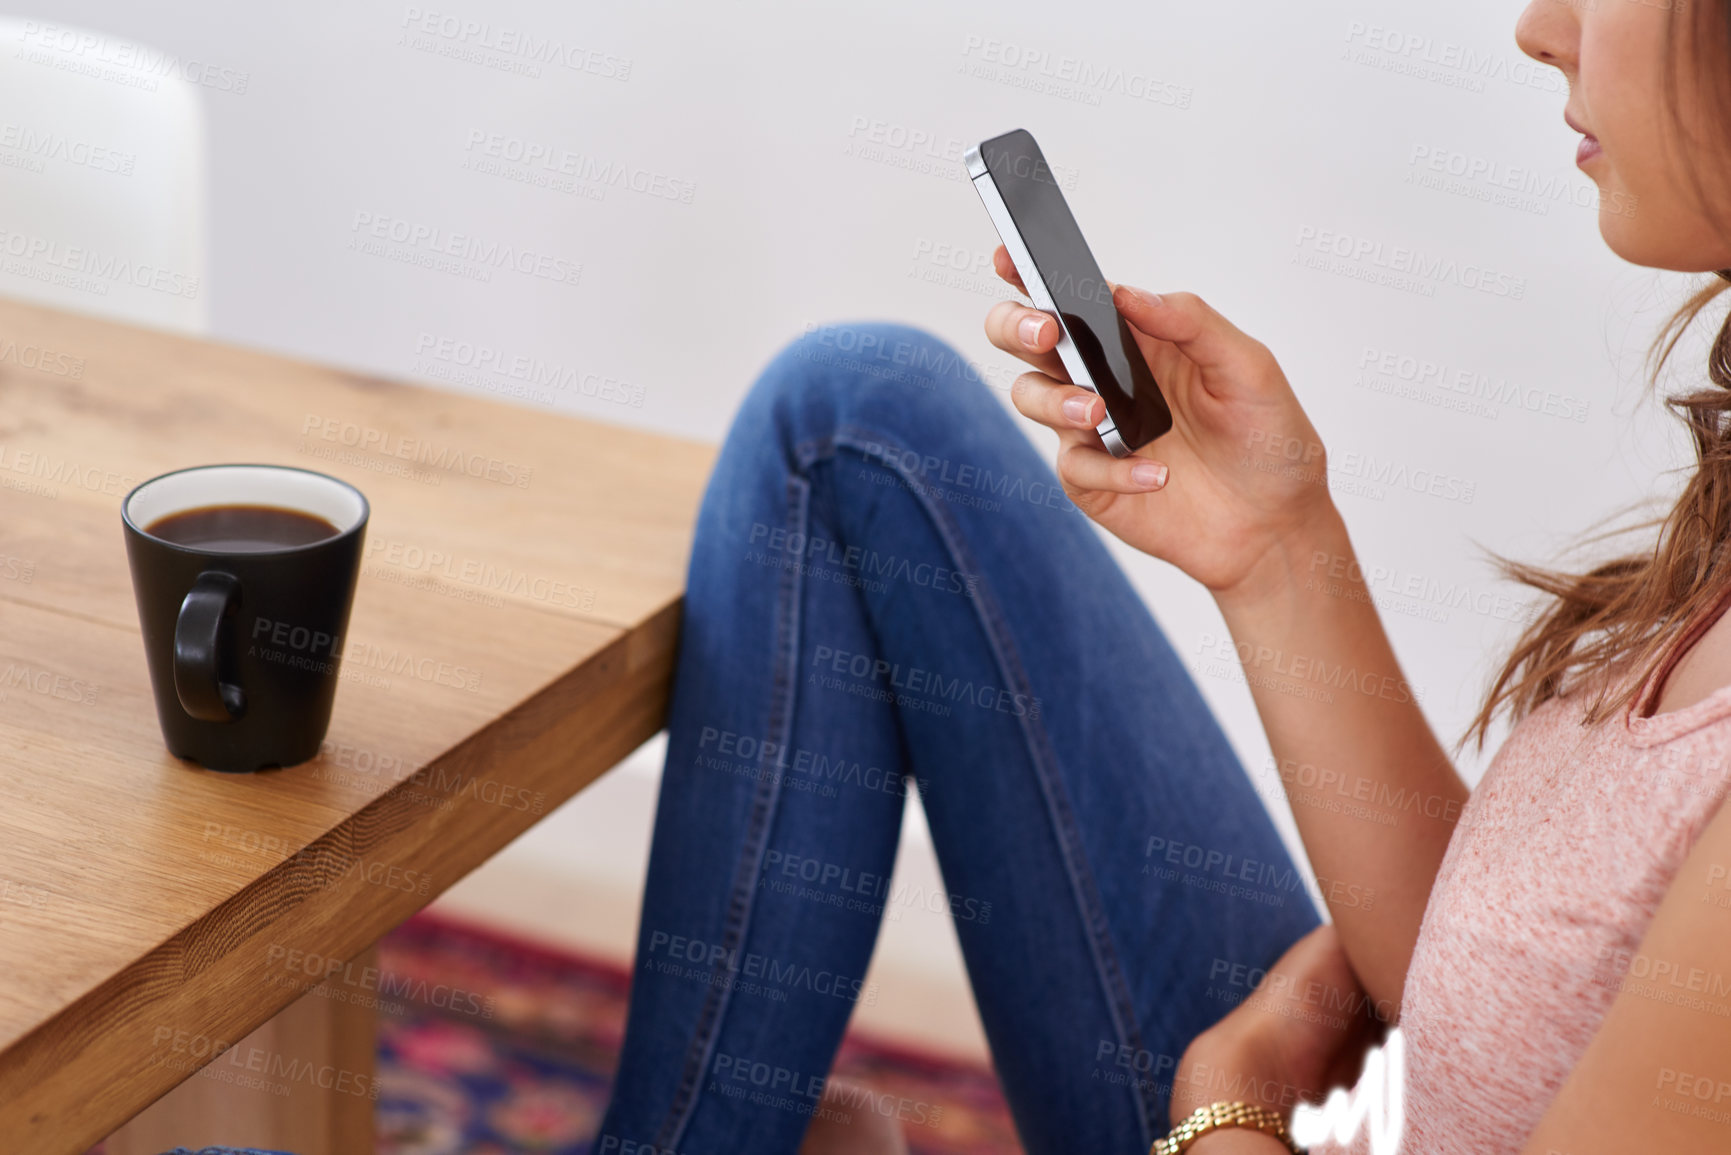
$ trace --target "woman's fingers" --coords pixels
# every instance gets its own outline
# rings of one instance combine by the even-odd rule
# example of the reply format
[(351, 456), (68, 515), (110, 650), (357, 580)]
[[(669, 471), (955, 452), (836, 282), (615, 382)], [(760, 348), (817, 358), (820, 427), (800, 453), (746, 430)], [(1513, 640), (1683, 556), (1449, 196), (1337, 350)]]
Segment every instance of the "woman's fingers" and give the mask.
[(1026, 295), (1027, 289), (1018, 272), (1004, 245), (1000, 244), (995, 250), (993, 256), (994, 270), (1000, 278), (1013, 285)]
[(1061, 336), (1061, 329), (1056, 319), (1049, 314), (1009, 301), (1003, 301), (994, 306), (988, 313), (985, 324), (986, 335), (994, 346), (1021, 359), (1043, 373), (1058, 379), (1067, 379), (1061, 360), (1054, 351)]
[(1104, 404), (1098, 395), (1087, 389), (1058, 380), (1042, 371), (1021, 374), (1011, 385), (1011, 400), (1017, 410), (1034, 421), (1060, 431), (1094, 429), (1105, 416)]
[(1093, 430), (1106, 415), (1103, 400), (1092, 391), (1057, 380), (1040, 371), (1021, 374), (1012, 385), (1011, 400), (1020, 413), (1057, 431), (1061, 438), (1056, 471), (1070, 493), (1103, 492), (1134, 495), (1164, 488), (1169, 474), (1167, 465), (1141, 457), (1117, 458), (1106, 450)]
[(1240, 330), (1194, 294), (1182, 293), (1159, 295), (1121, 284), (1114, 289), (1113, 302), (1131, 326), (1146, 336), (1170, 343), (1201, 369), (1217, 371), (1227, 380), (1243, 377), (1272, 365), (1272, 356), (1266, 347)]
[(1167, 483), (1169, 472), (1167, 465), (1138, 456), (1118, 459), (1097, 444), (1089, 444), (1079, 439), (1060, 448), (1057, 463), (1058, 475), (1070, 492), (1087, 491), (1132, 494), (1144, 493), (1163, 488)]
[(1104, 491), (1129, 494), (1146, 492), (1164, 487), (1168, 474), (1167, 465), (1141, 457), (1117, 458), (1105, 450), (1094, 429), (1106, 415), (1103, 399), (1090, 390), (1055, 380), (1044, 373), (1033, 372), (1020, 375), (1011, 387), (1011, 400), (1020, 413), (1059, 432), (1060, 446), (1057, 464), (1060, 477), (1070, 491)]

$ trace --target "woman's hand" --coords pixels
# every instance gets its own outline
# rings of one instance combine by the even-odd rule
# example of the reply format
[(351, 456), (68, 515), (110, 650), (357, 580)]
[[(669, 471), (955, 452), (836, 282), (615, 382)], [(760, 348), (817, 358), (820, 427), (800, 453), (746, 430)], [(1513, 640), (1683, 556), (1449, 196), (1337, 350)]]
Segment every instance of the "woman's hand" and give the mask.
[[(1177, 566), (1213, 592), (1278, 766), (1318, 766), (1378, 797), (1431, 797), (1454, 807), (1468, 792), (1433, 733), (1392, 649), (1342, 519), (1329, 497), (1323, 446), (1273, 356), (1194, 296), (1175, 294), (1160, 300), (1118, 285), (1113, 298), (1173, 411), (1173, 429), (1126, 460), (1112, 458), (1092, 429), (1106, 415), (1099, 396), (1066, 382), (1055, 349), (1061, 333), (1056, 317), (1010, 301), (995, 306), (985, 324), (992, 342), (1035, 368), (1017, 379), (1012, 395), (1017, 409), (1059, 433), (1058, 475), (1077, 507), (1127, 543)], [(1312, 867), (1333, 884), (1328, 906), (1357, 978), (1383, 1005), (1398, 1006), (1429, 896), (1455, 824), (1403, 813), (1395, 825), (1368, 823), (1356, 814), (1300, 803), (1292, 809)], [(1005, 249), (994, 258), (1001, 277), (1019, 285)]]
[(1355, 1081), (1367, 1050), (1378, 1041), (1385, 1025), (1355, 977), (1332, 925), (1326, 923), (1291, 946), (1249, 996), (1216, 1025), (1193, 1040), (1180, 1061), (1174, 1080), (1170, 1114), (1174, 1125), (1197, 1108), (1223, 1099), (1256, 1102), (1287, 1117), (1297, 1101), (1320, 1101), (1331, 1088)]
[[(1113, 295), (1173, 413), (1173, 429), (1129, 458), (1114, 459), (1093, 429), (1105, 416), (1104, 402), (1090, 390), (1070, 384), (1055, 349), (1061, 332), (1055, 317), (1017, 302), (1000, 302), (987, 316), (986, 331), (993, 344), (1034, 367), (1015, 382), (1011, 398), (1021, 413), (1059, 432), (1058, 473), (1068, 495), (1081, 510), (1130, 545), (1172, 563), (1220, 595), (1253, 579), (1259, 561), (1285, 546), (1300, 548), (1304, 532), (1332, 515), (1323, 446), (1272, 354), (1192, 294), (1156, 295), (1117, 285)], [(995, 254), (996, 270), (1006, 281), (1023, 287), (1003, 246)]]

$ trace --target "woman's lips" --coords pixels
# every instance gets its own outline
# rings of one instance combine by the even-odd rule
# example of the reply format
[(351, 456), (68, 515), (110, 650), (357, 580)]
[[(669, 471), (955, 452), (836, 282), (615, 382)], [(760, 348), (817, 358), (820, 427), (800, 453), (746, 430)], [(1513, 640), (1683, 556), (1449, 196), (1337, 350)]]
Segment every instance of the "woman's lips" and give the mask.
[(1564, 122), (1573, 130), (1582, 134), (1583, 138), (1578, 147), (1576, 161), (1577, 165), (1582, 165), (1601, 154), (1602, 149), (1596, 137), (1581, 124), (1569, 109), (1564, 109)]

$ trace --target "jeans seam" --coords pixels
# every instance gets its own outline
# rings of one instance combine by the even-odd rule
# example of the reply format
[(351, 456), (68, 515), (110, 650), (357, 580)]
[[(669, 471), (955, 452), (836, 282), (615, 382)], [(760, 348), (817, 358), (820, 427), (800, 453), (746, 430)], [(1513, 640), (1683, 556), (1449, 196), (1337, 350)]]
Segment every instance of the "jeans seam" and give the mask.
[[(718, 959), (686, 1053), (685, 1068), (666, 1119), (655, 1142), (657, 1146), (676, 1150), (698, 1104), (698, 1094), (733, 993), (728, 964), (741, 948), (747, 936), (765, 850), (780, 798), (781, 775), (760, 775), (729, 901), (721, 940), (722, 956)], [(801, 626), (801, 588), (796, 570), (782, 568), (777, 589), (782, 609), (776, 618), (781, 632), (774, 645), (770, 712), (765, 732), (785, 748), (791, 731), (797, 687), (795, 642)], [(809, 483), (798, 473), (789, 475), (786, 494), (789, 532), (809, 521)]]
[[(731, 1000), (732, 985), (724, 980), (726, 964), (747, 938), (755, 893), (754, 883), (779, 801), (779, 776), (770, 776), (759, 783), (730, 898), (720, 957), (687, 1051), (685, 1068), (656, 1145), (676, 1149), (695, 1112), (702, 1080)], [(1027, 714), (1019, 719), (1030, 758), (1046, 804), (1100, 983), (1121, 1044), (1140, 1050), (1144, 1046), (1129, 987), (1112, 941), (1103, 903), (1083, 853), (1075, 816), (1058, 775), (1043, 723)], [(924, 482), (898, 463), (870, 450), (890, 444), (911, 452), (900, 438), (854, 425), (844, 425), (833, 434), (795, 444), (787, 491), (789, 532), (809, 521), (809, 471), (820, 462), (836, 459), (840, 447), (858, 453), (864, 462), (886, 468), (900, 476), (938, 533), (959, 571), (977, 573), (955, 523), (926, 495)], [(780, 636), (776, 639), (768, 735), (787, 745), (794, 715), (796, 643), (801, 623), (801, 580), (797, 567), (783, 567), (778, 582)], [(973, 600), (994, 659), (1011, 690), (1032, 693), (1030, 684), (999, 609), (982, 582)], [(1152, 1087), (1137, 1087), (1133, 1095), (1145, 1137), (1156, 1130)]]
[[(1112, 1012), (1120, 1043), (1141, 1051), (1144, 1047), (1131, 993), (1112, 941), (1101, 898), (1084, 855), (1075, 816), (1057, 771), (1043, 722), (1025, 713), (1019, 720), (1053, 826), (1096, 967), (1096, 975)], [(831, 457), (840, 446), (860, 453), (867, 463), (880, 465), (900, 475), (942, 539), (958, 571), (978, 574), (956, 525), (928, 497), (925, 484), (900, 465), (905, 455), (892, 462), (869, 450), (891, 443), (911, 452), (897, 437), (857, 426), (843, 425), (831, 438), (801, 446), (802, 452), (821, 447)], [(1032, 699), (1031, 686), (1002, 615), (984, 582), (977, 584), (973, 599), (994, 658), (1012, 691), (1026, 692)], [(1152, 1088), (1138, 1086), (1134, 1098), (1146, 1137), (1159, 1130), (1153, 1117), (1157, 1106)]]

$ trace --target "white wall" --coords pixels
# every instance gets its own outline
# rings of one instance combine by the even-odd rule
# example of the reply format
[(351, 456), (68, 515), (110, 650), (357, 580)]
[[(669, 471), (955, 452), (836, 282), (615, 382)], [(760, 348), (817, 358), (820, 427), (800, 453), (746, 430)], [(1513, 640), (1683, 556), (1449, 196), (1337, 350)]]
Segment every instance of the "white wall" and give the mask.
[[(806, 322), (854, 316), (917, 320), (999, 371), (1011, 365), (980, 337), (981, 315), (1000, 292), (988, 272), (994, 233), (957, 164), (965, 144), (1020, 124), (1034, 131), (1052, 160), (1077, 170), (1071, 201), (1109, 276), (1152, 287), (1196, 289), (1276, 350), (1342, 470), (1339, 498), (1366, 563), (1387, 568), (1387, 584), (1499, 593), (1475, 545), (1543, 559), (1605, 512), (1656, 488), (1682, 444), (1643, 396), (1636, 369), (1647, 338), (1676, 285), (1620, 264), (1597, 240), (1591, 185), (1574, 169), (1561, 80), (1522, 58), (1512, 41), (1517, 0), (1319, 0), (1304, 4), (968, 2), (563, 4), (547, 0), (309, 0), (265, 7), (201, 0), (44, 0), (24, 18), (82, 24), (169, 49), (206, 79), (211, 204), (209, 306), (214, 335), (389, 375), (433, 380), (453, 367), (424, 353), (442, 341), (471, 342), (607, 378), (620, 402), (574, 390), (554, 402), (569, 413), (716, 440), (762, 361)], [(1387, 625), (1436, 726), (1451, 739), (1469, 717), (1495, 647), (1513, 634), (1499, 613), (1443, 605), (1446, 592), (1388, 604)], [(436, 272), (354, 248), (369, 221), (389, 219), (533, 253), (556, 273), (580, 262), (576, 285), (507, 270)], [(476, 170), (472, 140), (496, 135), (638, 171), (675, 198), (618, 188), (554, 191)], [(1461, 395), (1421, 382), (1413, 398), (1360, 387), (1362, 366), (1383, 351), (1517, 387), (1584, 422), (1491, 400), (1473, 414), (1434, 403)], [(1223, 630), (1206, 596), (1171, 569), (1142, 556), (1123, 559), (1183, 654), (1196, 659)], [(593, 72), (542, 63), (538, 77), (503, 70), (511, 55), (415, 29), (418, 10), (592, 50)], [(1200, 678), (1247, 763), (1263, 765), (1267, 750), (1242, 685)], [(1413, 289), (1363, 281), (1412, 250), (1454, 272)], [(1490, 173), (1431, 188), (1424, 158)], [(1388, 465), (1421, 487), (1437, 474), (1458, 501), (1375, 480)], [(1080, 69), (1107, 84), (1054, 92), (1043, 75)], [(1321, 244), (1366, 253), (1317, 270)], [(508, 391), (510, 378), (479, 372), (479, 387)], [(1467, 288), (1487, 268), (1495, 293)]]

